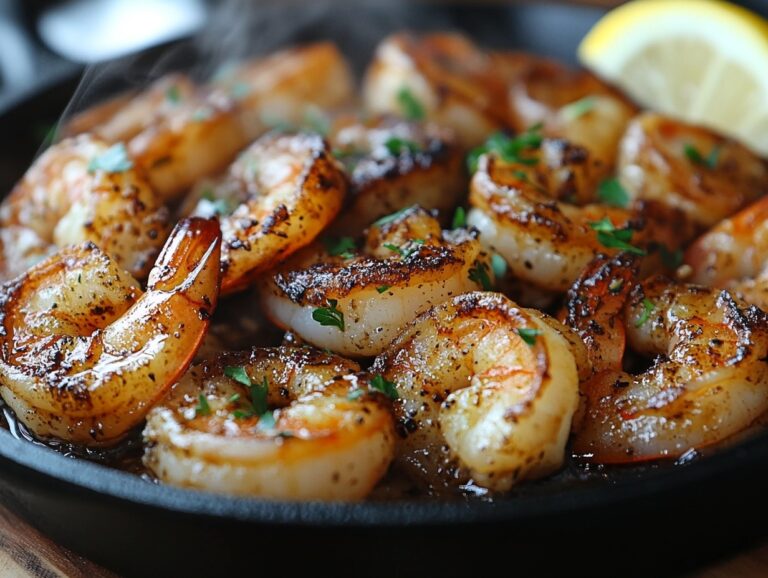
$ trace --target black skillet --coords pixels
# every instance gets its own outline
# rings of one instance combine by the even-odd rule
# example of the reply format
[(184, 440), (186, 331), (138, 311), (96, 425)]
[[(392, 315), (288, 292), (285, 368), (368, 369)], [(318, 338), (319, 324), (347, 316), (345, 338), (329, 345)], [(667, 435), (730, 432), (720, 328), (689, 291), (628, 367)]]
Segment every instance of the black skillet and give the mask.
[[(133, 475), (69, 457), (16, 438), (0, 427), (0, 499), (55, 540), (113, 570), (129, 576), (218, 576), (234, 572), (295, 574), (309, 571), (347, 575), (463, 575), (490, 572), (521, 575), (677, 575), (765, 537), (764, 522), (768, 508), (763, 489), (768, 479), (768, 436), (760, 435), (706, 458), (695, 458), (686, 463), (589, 470), (573, 464), (555, 478), (519, 487), (511, 495), (491, 501), (473, 498), (444, 502), (409, 500), (355, 504), (280, 503), (220, 496), (152, 484)], [(296, 2), (266, 24), (252, 17), (260, 15), (255, 5), (245, 3), (233, 10), (252, 37), (269, 36), (263, 47), (327, 37), (338, 41), (360, 68), (383, 33), (405, 26), (416, 29), (450, 27), (465, 30), (487, 45), (525, 49), (572, 61), (577, 41), (601, 13), (600, 9), (560, 5), (407, 5), (338, 3), (297, 18)], [(57, 119), (76, 87), (75, 79), (42, 90), (0, 113), (0, 185), (5, 191), (24, 170), (38, 148), (44, 123)], [(152, 62), (153, 73), (195, 61), (203, 48), (195, 46), (141, 55), (138, 70)], [(98, 84), (80, 100), (86, 104), (121, 84), (103, 73)], [(218, 34), (225, 52), (240, 50), (242, 43)], [(279, 34), (269, 31), (281, 22), (290, 22)]]

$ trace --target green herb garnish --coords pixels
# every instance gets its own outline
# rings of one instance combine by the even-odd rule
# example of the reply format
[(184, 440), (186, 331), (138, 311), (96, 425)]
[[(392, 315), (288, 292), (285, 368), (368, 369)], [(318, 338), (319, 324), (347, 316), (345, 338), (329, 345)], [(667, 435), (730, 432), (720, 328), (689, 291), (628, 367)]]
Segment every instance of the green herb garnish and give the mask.
[(513, 137), (501, 132), (496, 133), (490, 136), (483, 145), (472, 150), (467, 157), (468, 166), (470, 173), (476, 172), (479, 157), (486, 153), (492, 153), (506, 162), (527, 165), (536, 165), (539, 161), (538, 157), (530, 156), (531, 152), (537, 150), (541, 145), (543, 138), (540, 132), (542, 124), (538, 124), (531, 127), (525, 132)]
[(628, 206), (630, 199), (630, 195), (616, 178), (603, 180), (598, 187), (598, 197), (602, 203), (612, 206), (624, 208)]
[(488, 267), (486, 263), (480, 261), (476, 261), (473, 267), (469, 269), (469, 279), (479, 284), (486, 291), (490, 291), (493, 287), (488, 272)]
[(452, 222), (452, 229), (462, 228), (466, 226), (466, 210), (462, 207), (457, 207), (454, 214)]
[(406, 259), (420, 248), (425, 242), (423, 239), (411, 239), (402, 248), (396, 245), (389, 243), (384, 243), (383, 246), (389, 250), (394, 252), (401, 256), (403, 260)]
[(601, 220), (596, 222), (590, 222), (589, 226), (597, 232), (598, 241), (607, 248), (616, 248), (637, 255), (647, 255), (646, 251), (634, 246), (629, 243), (632, 237), (634, 231), (630, 228), (616, 228), (608, 217), (606, 217)]
[(167, 100), (175, 105), (181, 101), (181, 97), (178, 85), (171, 85), (166, 91), (165, 95)]
[(389, 290), (392, 287), (388, 285), (384, 285), (376, 287), (376, 289), (379, 294), (382, 294)]
[(646, 298), (644, 298), (642, 302), (643, 309), (642, 313), (635, 323), (635, 327), (638, 328), (645, 324), (650, 318), (651, 314), (654, 310), (655, 306), (653, 302)]
[[(246, 372), (244, 367), (240, 366), (227, 366), (224, 370), (224, 374), (247, 388), (249, 393), (249, 403), (244, 407), (238, 409), (232, 413), (236, 419), (246, 419), (255, 416), (261, 417), (268, 412), (268, 407), (267, 403), (269, 386), (268, 380), (265, 376), (261, 384), (254, 384)], [(234, 403), (240, 400), (240, 395), (236, 394), (229, 398), (229, 403)]]
[(250, 378), (246, 372), (244, 367), (240, 366), (227, 366), (224, 370), (225, 376), (247, 387), (252, 387), (252, 382)]
[(661, 243), (658, 246), (659, 253), (663, 264), (666, 268), (675, 270), (683, 263), (683, 252), (680, 248), (672, 252), (665, 244)]
[(100, 170), (110, 173), (118, 173), (127, 171), (133, 167), (133, 163), (128, 156), (127, 151), (123, 143), (116, 143), (101, 154), (93, 158), (88, 165), (88, 172), (93, 173)]
[(395, 137), (391, 137), (384, 144), (391, 155), (397, 156), (405, 152), (413, 154), (414, 153), (420, 152), (421, 148), (416, 142)]
[(561, 113), (565, 118), (567, 120), (574, 120), (589, 112), (594, 108), (596, 101), (593, 96), (588, 96), (568, 104), (561, 108)]
[(333, 299), (328, 300), (329, 307), (320, 307), (313, 310), (312, 314), (312, 318), (322, 326), (331, 326), (336, 327), (343, 332), (345, 328), (344, 316), (342, 312), (337, 309), (337, 300)]
[(497, 280), (502, 279), (506, 276), (508, 268), (508, 264), (504, 258), (500, 254), (493, 253), (491, 257), (491, 266), (495, 276)]
[(211, 409), (206, 396), (200, 393), (198, 397), (198, 403), (195, 408), (195, 412), (196, 416), (205, 416), (210, 415)]
[(522, 338), (524, 342), (530, 346), (535, 346), (537, 336), (541, 334), (541, 330), (532, 328), (519, 328), (514, 331)]
[(396, 220), (412, 207), (407, 207), (390, 214), (380, 218), (373, 223), (372, 226), (379, 226), (390, 223)]
[(694, 145), (687, 143), (684, 146), (684, 152), (686, 156), (692, 163), (712, 169), (716, 168), (719, 159), (720, 151), (720, 146), (716, 145), (712, 148), (709, 154), (705, 158), (702, 154)]
[(425, 110), (423, 105), (413, 94), (408, 87), (402, 87), (397, 94), (397, 100), (404, 117), (409, 120), (422, 120), (425, 116)]
[(326, 249), (331, 256), (340, 256), (346, 259), (354, 258), (354, 252), (357, 248), (353, 238), (349, 237), (327, 237), (323, 239), (323, 243)]

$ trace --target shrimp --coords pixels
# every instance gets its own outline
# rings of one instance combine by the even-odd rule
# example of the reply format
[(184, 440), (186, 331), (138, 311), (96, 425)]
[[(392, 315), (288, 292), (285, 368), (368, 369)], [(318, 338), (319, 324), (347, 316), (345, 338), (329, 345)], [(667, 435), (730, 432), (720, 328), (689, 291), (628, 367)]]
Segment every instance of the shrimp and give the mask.
[(618, 145), (628, 123), (637, 110), (625, 98), (586, 71), (574, 71), (554, 61), (517, 53), (493, 53), (492, 57), (498, 61), (512, 61), (512, 71), (508, 76), (511, 127), (519, 133), (536, 124), (542, 124), (544, 133), (550, 137), (563, 139), (571, 143), (584, 147), (589, 151), (593, 164), (594, 181), (598, 182), (612, 174), (616, 161)]
[(397, 430), (401, 437), (395, 462), (417, 479), (424, 481), (437, 491), (471, 479), (478, 485), (502, 492), (520, 481), (550, 474), (562, 465), (572, 417), (578, 405), (578, 378), (576, 364), (567, 341), (562, 334), (567, 328), (553, 329), (556, 321), (535, 310), (521, 308), (499, 293), (474, 292), (455, 297), (431, 309), (412, 321), (375, 361), (371, 369), (396, 385), (399, 397), (395, 404)]
[(237, 100), (237, 115), (241, 126), (249, 142), (278, 125), (301, 126), (308, 124), (323, 124), (325, 111), (343, 109), (351, 105), (355, 99), (354, 89), (355, 85), (348, 63), (335, 45), (328, 42), (320, 42), (281, 51), (266, 57), (254, 59), (224, 73), (214, 80), (214, 86)]
[(768, 197), (764, 197), (730, 218), (723, 220), (694, 242), (686, 251), (685, 262), (690, 268), (690, 281), (712, 287), (729, 289), (747, 302), (757, 305), (764, 310), (768, 310), (768, 261), (765, 256), (768, 252)]
[[(326, 143), (320, 136), (311, 134), (278, 134), (270, 133), (257, 141), (239, 156), (222, 182), (202, 192), (219, 203), (213, 205), (209, 199), (203, 197), (194, 213), (210, 216), (212, 211), (218, 211), (222, 230), (222, 293), (230, 293), (245, 288), (251, 281), (299, 249), (311, 243), (336, 216), (340, 209), (346, 192), (346, 180), (344, 174), (331, 155)], [(217, 209), (222, 203), (228, 206), (226, 210)]]
[(680, 210), (701, 229), (710, 227), (736, 212), (768, 189), (768, 168), (765, 162), (742, 145), (704, 128), (690, 125), (653, 113), (643, 113), (632, 121), (621, 141), (618, 172), (621, 183), (633, 199), (650, 199)]
[(208, 321), (215, 308), (218, 290), (220, 233), (215, 221), (192, 219), (177, 224), (149, 277), (147, 292), (143, 294), (136, 283), (114, 260), (91, 243), (65, 249), (4, 286), (0, 292), (0, 394), (17, 416), (36, 436), (95, 446), (114, 444), (141, 421), (154, 403), (163, 396), (189, 365), (208, 327)]
[(292, 331), (311, 344), (345, 355), (359, 357), (374, 356), (384, 350), (403, 326), (419, 313), (449, 297), (480, 288), (491, 289), (493, 279), (489, 255), (484, 252), (474, 233), (468, 230), (442, 231), (438, 222), (423, 209), (412, 207), (374, 223), (370, 228), (362, 254), (354, 247), (347, 247), (343, 253), (332, 246), (335, 240), (329, 239), (330, 252), (317, 244), (280, 267), (260, 291), (265, 314), (278, 326)]
[(118, 264), (137, 277), (145, 278), (165, 239), (167, 222), (167, 211), (148, 183), (142, 171), (133, 166), (120, 147), (109, 147), (105, 142), (87, 135), (64, 140), (50, 147), (30, 168), (0, 207), (4, 259), (2, 275), (6, 280), (15, 277), (60, 247), (89, 240), (115, 258)]
[(641, 355), (659, 356), (648, 370), (635, 376), (619, 370), (604, 372), (584, 389), (584, 416), (574, 436), (573, 450), (591, 461), (599, 463), (620, 463), (678, 457), (691, 448), (697, 449), (720, 442), (747, 428), (768, 408), (768, 314), (735, 298), (729, 292), (692, 285), (677, 285), (659, 276), (634, 287), (624, 314), (625, 327), (630, 346)]
[[(610, 236), (618, 230), (629, 239), (646, 225), (639, 214), (631, 210), (592, 203), (580, 206), (557, 200), (587, 198), (591, 191), (583, 192), (584, 175), (589, 169), (588, 154), (584, 149), (556, 140), (543, 139), (539, 148), (540, 158), (532, 157), (524, 159), (529, 163), (506, 162), (494, 154), (485, 154), (480, 157), (477, 170), (472, 178), (469, 201), (472, 207), (467, 218), (468, 224), (477, 228), (482, 242), (505, 259), (513, 276), (546, 289), (565, 292), (598, 254), (615, 254), (616, 249), (594, 229), (603, 227)], [(647, 232), (640, 231), (640, 242)], [(629, 249), (641, 252), (635, 245)]]
[(144, 462), (162, 481), (176, 485), (228, 493), (276, 499), (311, 500), (356, 500), (364, 498), (386, 472), (393, 457), (395, 441), (393, 420), (386, 399), (371, 387), (371, 376), (359, 373), (359, 365), (342, 358), (305, 348), (277, 347), (223, 355), (214, 361), (195, 366), (189, 371), (167, 399), (150, 412), (144, 434), (146, 445)]
[(348, 205), (332, 228), (339, 235), (356, 235), (362, 232), (363, 227), (379, 218), (414, 204), (429, 210), (435, 209), (442, 215), (450, 215), (466, 190), (463, 150), (459, 148), (450, 132), (434, 125), (401, 121), (391, 117), (380, 117), (363, 123), (346, 120), (338, 121), (330, 137), (334, 153), (346, 166), (350, 176), (351, 185)]
[(385, 39), (379, 46), (365, 76), (363, 87), (363, 97), (366, 109), (373, 113), (393, 113), (414, 120), (424, 118), (437, 124), (451, 128), (464, 146), (474, 146), (482, 142), (488, 134), (508, 125), (508, 110), (505, 84), (498, 74), (492, 59), (465, 37), (457, 34), (434, 34), (418, 37), (407, 34), (396, 34)]

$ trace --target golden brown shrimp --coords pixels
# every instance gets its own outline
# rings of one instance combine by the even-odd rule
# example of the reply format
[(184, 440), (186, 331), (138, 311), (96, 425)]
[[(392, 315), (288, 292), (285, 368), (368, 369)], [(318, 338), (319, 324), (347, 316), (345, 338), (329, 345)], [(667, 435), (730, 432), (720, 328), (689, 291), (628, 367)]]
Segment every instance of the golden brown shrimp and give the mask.
[[(335, 217), (340, 209), (346, 192), (346, 179), (340, 168), (332, 157), (325, 141), (318, 135), (306, 134), (267, 134), (242, 153), (219, 184), (204, 191), (211, 199), (203, 198), (195, 211), (206, 216), (218, 213), (222, 230), (222, 293), (228, 293), (243, 289), (259, 275), (273, 268), (282, 260), (313, 241)], [(235, 208), (222, 211), (210, 200)]]
[(400, 398), (395, 405), (400, 441), (396, 458), (398, 465), (436, 490), (472, 480), (477, 485), (500, 491), (509, 489), (514, 483), (550, 474), (562, 465), (572, 417), (578, 402), (578, 380), (576, 364), (563, 333), (567, 328), (553, 329), (557, 322), (534, 310), (520, 308), (501, 294), (476, 292), (455, 297), (431, 309), (410, 323), (374, 363), (372, 370), (396, 385)]
[(460, 142), (466, 146), (473, 146), (482, 142), (491, 132), (507, 125), (508, 115), (505, 84), (495, 68), (493, 60), (463, 35), (442, 33), (418, 37), (408, 34), (396, 34), (384, 40), (379, 46), (366, 74), (363, 87), (363, 96), (366, 108), (371, 112), (396, 114), (412, 120), (426, 119), (454, 130)]
[(428, 210), (437, 209), (442, 216), (450, 216), (466, 190), (466, 181), (463, 150), (458, 147), (449, 131), (431, 124), (424, 125), (388, 117), (382, 117), (363, 122), (341, 120), (337, 122), (329, 138), (332, 144), (334, 155), (344, 163), (350, 176), (350, 198), (340, 217), (332, 226), (336, 235), (359, 235), (365, 226), (379, 218), (414, 204)]
[(534, 149), (526, 152), (525, 162), (506, 162), (494, 153), (482, 155), (471, 182), (469, 224), (477, 228), (483, 244), (500, 254), (507, 262), (512, 275), (543, 288), (559, 291), (567, 290), (597, 254), (613, 254), (633, 243), (628, 249), (641, 252), (637, 244), (643, 241), (644, 232), (632, 235), (646, 225), (638, 213), (626, 209), (593, 203), (579, 206), (558, 199), (576, 200), (589, 198), (594, 192), (583, 184), (589, 180), (583, 176), (589, 171), (589, 154), (585, 149), (557, 140), (544, 139)]
[(748, 302), (756, 305), (764, 310), (768, 310), (768, 197), (764, 197), (733, 216), (720, 222), (694, 242), (688, 249), (685, 255), (685, 261), (691, 268), (690, 281), (712, 287), (727, 288)]
[(642, 113), (631, 122), (620, 144), (619, 171), (620, 181), (633, 199), (653, 200), (675, 209), (679, 209), (700, 228), (710, 227), (734, 213), (768, 190), (768, 168), (766, 163), (742, 145), (701, 127), (694, 126), (654, 113)]
[(636, 376), (619, 370), (604, 372), (585, 387), (584, 415), (574, 437), (574, 450), (595, 463), (619, 463), (678, 457), (688, 450), (715, 444), (747, 428), (768, 409), (768, 316), (758, 308), (737, 300), (728, 292), (691, 285), (677, 285), (659, 276), (633, 288), (624, 319), (630, 344), (635, 351), (648, 356), (659, 356), (649, 369)]
[(174, 389), (172, 394), (149, 414), (144, 436), (147, 443), (144, 462), (162, 481), (180, 486), (276, 499), (309, 500), (357, 500), (365, 497), (385, 473), (393, 457), (395, 439), (393, 421), (386, 399), (371, 387), (371, 377), (360, 373), (357, 364), (335, 356), (304, 348), (278, 347), (226, 355), (192, 368)]
[(256, 58), (241, 65), (216, 79), (215, 86), (229, 94), (237, 101), (239, 122), (249, 142), (273, 127), (280, 125), (303, 126), (316, 120), (313, 116), (350, 106), (354, 101), (354, 81), (347, 62), (334, 44), (327, 42), (321, 42), (284, 50), (262, 58)]
[(35, 435), (89, 445), (112, 445), (143, 420), (146, 413), (188, 367), (205, 333), (218, 295), (220, 231), (215, 221), (193, 219), (181, 222), (174, 230), (150, 275), (147, 292), (142, 295), (137, 283), (107, 255), (90, 243), (61, 251), (2, 288), (0, 299), (1, 338), (0, 343), (0, 394), (17, 416)]
[(493, 279), (488, 257), (472, 232), (466, 230), (442, 231), (438, 222), (421, 208), (413, 207), (386, 218), (370, 228), (362, 255), (355, 246), (333, 247), (337, 240), (330, 239), (330, 253), (319, 246), (313, 247), (289, 261), (274, 274), (262, 289), (263, 310), (278, 326), (291, 330), (309, 343), (341, 354), (358, 357), (373, 356), (383, 351), (403, 326), (419, 313), (449, 297), (480, 288), (490, 289)]
[(91, 241), (111, 256), (134, 276), (145, 278), (165, 239), (167, 212), (147, 182), (142, 171), (134, 167), (120, 144), (110, 147), (103, 141), (84, 135), (64, 140), (50, 147), (30, 168), (0, 207), (0, 223), (3, 245), (3, 277), (7, 279), (17, 276), (61, 246)]

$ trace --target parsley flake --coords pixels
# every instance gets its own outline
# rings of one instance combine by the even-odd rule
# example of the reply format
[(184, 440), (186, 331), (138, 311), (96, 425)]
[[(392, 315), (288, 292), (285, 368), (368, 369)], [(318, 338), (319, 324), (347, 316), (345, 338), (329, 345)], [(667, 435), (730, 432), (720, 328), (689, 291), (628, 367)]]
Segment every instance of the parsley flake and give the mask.
[(392, 286), (387, 285), (384, 285), (376, 287), (377, 292), (380, 294), (382, 294), (388, 291), (391, 287)]
[(643, 309), (642, 313), (635, 323), (635, 327), (638, 328), (642, 326), (650, 319), (651, 315), (655, 308), (655, 304), (647, 298), (644, 298), (642, 302)]
[(198, 403), (195, 409), (195, 416), (205, 416), (210, 415), (211, 409), (206, 396), (200, 393), (198, 397)]
[(594, 108), (596, 101), (593, 96), (588, 96), (565, 105), (561, 110), (561, 113), (566, 120), (571, 121), (576, 119), (590, 112)]
[(506, 276), (508, 268), (508, 264), (504, 258), (500, 254), (493, 253), (491, 257), (491, 265), (494, 275), (497, 279), (502, 279)]
[(350, 237), (327, 237), (323, 239), (323, 243), (326, 249), (331, 256), (340, 256), (346, 259), (354, 257), (354, 252), (357, 248), (354, 240)]
[(488, 267), (486, 263), (480, 261), (476, 261), (473, 267), (469, 269), (468, 276), (470, 280), (477, 283), (486, 291), (490, 291), (493, 287), (488, 272)]
[(664, 244), (662, 243), (657, 246), (664, 266), (669, 269), (675, 270), (683, 263), (683, 251), (679, 249), (672, 251)]
[(602, 181), (598, 187), (598, 196), (601, 202), (610, 206), (625, 208), (627, 207), (630, 201), (630, 195), (617, 179), (613, 178)]
[(425, 116), (425, 110), (423, 105), (413, 94), (408, 87), (402, 87), (397, 94), (397, 101), (404, 117), (408, 120), (422, 120)]
[(454, 214), (452, 221), (452, 229), (462, 228), (466, 227), (466, 210), (462, 207), (457, 207)]
[(597, 232), (597, 238), (600, 243), (607, 248), (616, 248), (637, 255), (647, 255), (646, 251), (630, 244), (633, 233), (632, 228), (616, 228), (607, 216), (601, 220), (596, 222), (590, 222), (589, 226)]
[(88, 165), (88, 172), (93, 173), (100, 170), (109, 173), (119, 173), (127, 171), (133, 167), (133, 162), (128, 156), (124, 143), (116, 143), (101, 154), (93, 158)]
[(541, 330), (532, 328), (517, 328), (515, 331), (521, 338), (524, 342), (530, 346), (535, 346), (537, 336), (541, 334)]
[(479, 158), (484, 154), (491, 153), (497, 156), (507, 163), (515, 163), (525, 165), (536, 165), (539, 161), (538, 157), (530, 156), (531, 152), (537, 150), (541, 145), (543, 138), (540, 132), (542, 126), (538, 124), (531, 127), (526, 131), (514, 137), (502, 132), (492, 134), (483, 145), (472, 150), (467, 157), (468, 168), (471, 174), (477, 171)]
[(175, 105), (181, 101), (181, 96), (178, 85), (173, 85), (168, 87), (165, 94), (167, 100)]
[(686, 156), (692, 163), (712, 169), (716, 168), (718, 163), (720, 152), (720, 145), (714, 145), (709, 154), (705, 158), (703, 155), (694, 145), (687, 143), (684, 146), (684, 152)]
[(380, 218), (371, 225), (379, 227), (379, 226), (393, 222), (396, 220), (410, 209), (410, 207), (407, 207), (390, 214)]
[(391, 137), (384, 144), (391, 155), (398, 156), (405, 152), (413, 154), (420, 152), (421, 148), (416, 142), (395, 137)]
[(312, 318), (322, 326), (330, 326), (337, 327), (342, 333), (345, 329), (344, 314), (337, 309), (337, 300), (333, 299), (328, 300), (329, 307), (320, 307), (313, 310), (312, 314)]

